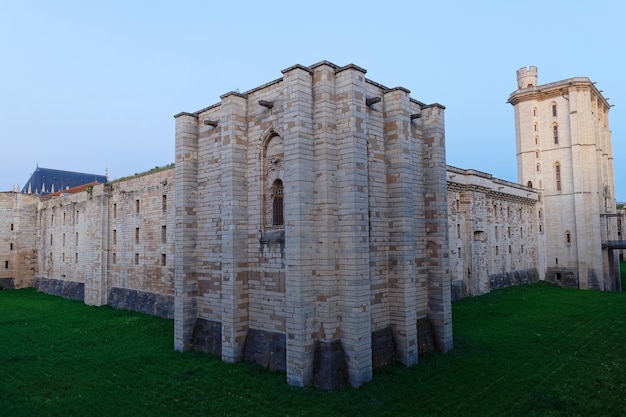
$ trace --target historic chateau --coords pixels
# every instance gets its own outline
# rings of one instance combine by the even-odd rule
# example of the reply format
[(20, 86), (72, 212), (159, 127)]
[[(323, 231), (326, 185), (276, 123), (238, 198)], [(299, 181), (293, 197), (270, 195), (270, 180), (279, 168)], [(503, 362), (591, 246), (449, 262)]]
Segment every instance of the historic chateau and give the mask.
[(0, 287), (30, 287), (97, 305), (110, 305), (175, 319), (174, 349), (195, 349), (219, 355), (226, 361), (249, 360), (286, 373), (289, 384), (303, 386), (312, 384), (331, 389), (347, 384), (358, 386), (371, 379), (373, 370), (396, 360), (409, 366), (418, 362), (418, 355), (433, 349), (446, 351), (452, 348), (451, 300), (541, 278), (568, 287), (620, 290), (616, 246), (620, 233), (617, 226), (607, 101), (587, 78), (575, 78), (538, 86), (536, 68), (518, 70), (518, 88), (509, 98), (515, 113), (519, 184), (497, 179), (486, 173), (447, 166), (445, 156), (444, 106), (419, 102), (404, 87), (389, 88), (365, 78), (366, 70), (354, 65), (340, 66), (324, 61), (309, 67), (298, 65), (283, 70), (281, 78), (244, 93), (226, 92), (218, 103), (194, 112), (176, 114), (176, 166), (117, 181), (60, 190), (42, 200), (38, 194), (0, 192)]

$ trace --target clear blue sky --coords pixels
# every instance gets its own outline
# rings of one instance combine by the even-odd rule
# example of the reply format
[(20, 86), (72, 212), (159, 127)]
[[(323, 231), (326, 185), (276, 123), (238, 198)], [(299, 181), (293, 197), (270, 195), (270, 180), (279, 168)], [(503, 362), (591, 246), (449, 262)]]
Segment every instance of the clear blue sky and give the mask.
[(506, 101), (517, 85), (515, 71), (523, 66), (538, 66), (540, 84), (578, 76), (590, 77), (614, 106), (610, 111), (617, 200), (626, 202), (626, 83), (623, 75), (626, 2), (616, 1), (401, 1), (235, 1), (65, 1), (0, 0), (0, 137), (2, 141), (2, 162), (0, 166), (0, 191), (23, 185), (36, 166), (104, 174), (107, 168), (110, 180), (174, 162), (174, 113), (195, 111), (219, 101), (219, 95), (238, 88), (241, 92), (281, 77), (281, 70), (296, 64), (310, 65), (325, 59), (339, 65), (353, 63), (367, 69), (367, 77), (389, 87), (401, 86), (410, 89), (412, 97), (426, 103), (439, 103), (446, 106), (447, 157), (449, 165), (480, 170), (510, 181), (517, 182), (513, 109)]

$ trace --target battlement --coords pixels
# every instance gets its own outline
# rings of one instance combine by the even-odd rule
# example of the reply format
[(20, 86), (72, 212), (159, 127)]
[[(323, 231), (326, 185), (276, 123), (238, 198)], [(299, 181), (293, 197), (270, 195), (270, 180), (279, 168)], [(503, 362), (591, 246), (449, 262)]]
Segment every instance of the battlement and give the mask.
[(524, 67), (520, 68), (517, 72), (518, 89), (530, 88), (538, 86), (538, 69), (534, 66), (527, 67), (529, 68)]

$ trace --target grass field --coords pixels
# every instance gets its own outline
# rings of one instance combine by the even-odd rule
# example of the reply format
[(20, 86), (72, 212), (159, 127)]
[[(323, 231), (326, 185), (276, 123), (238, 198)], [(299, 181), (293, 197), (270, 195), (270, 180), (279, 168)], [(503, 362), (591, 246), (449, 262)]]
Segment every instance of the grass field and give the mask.
[(447, 354), (434, 354), (421, 357), (419, 365), (409, 368), (397, 365), (376, 373), (373, 381), (357, 389), (348, 388), (331, 393), (315, 388), (304, 389), (286, 386), (284, 374), (270, 372), (247, 363), (226, 364), (209, 355), (173, 352), (173, 321), (105, 307), (99, 308), (26, 290), (0, 290), (0, 415), (16, 416), (439, 416), (617, 416), (626, 414), (626, 294), (559, 289), (543, 282), (493, 292), (484, 296), (458, 301), (453, 304), (455, 349)]

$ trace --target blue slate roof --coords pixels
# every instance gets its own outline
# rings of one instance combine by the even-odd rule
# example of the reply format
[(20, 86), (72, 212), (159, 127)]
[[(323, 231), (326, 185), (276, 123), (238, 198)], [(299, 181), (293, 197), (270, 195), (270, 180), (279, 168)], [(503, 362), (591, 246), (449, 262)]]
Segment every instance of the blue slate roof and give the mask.
[(20, 192), (27, 193), (38, 194), (42, 196), (55, 192), (90, 183), (96, 181), (102, 183), (106, 183), (108, 178), (104, 175), (90, 174), (59, 170), (37, 167), (32, 175)]

